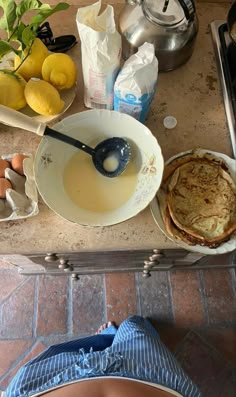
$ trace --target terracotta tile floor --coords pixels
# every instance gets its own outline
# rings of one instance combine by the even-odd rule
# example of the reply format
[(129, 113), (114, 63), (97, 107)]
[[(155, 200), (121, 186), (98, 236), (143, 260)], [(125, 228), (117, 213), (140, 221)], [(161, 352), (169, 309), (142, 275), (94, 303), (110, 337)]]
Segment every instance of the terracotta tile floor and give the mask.
[(115, 320), (118, 324), (129, 315), (138, 314), (148, 317), (159, 331), (163, 341), (176, 356), (186, 371), (198, 385), (206, 397), (234, 397), (236, 388), (236, 298), (235, 269), (216, 269), (200, 271), (153, 272), (151, 278), (143, 279), (141, 274), (128, 273), (84, 276), (78, 281), (73, 281), (68, 277), (36, 276), (22, 276), (18, 274), (16, 268), (1, 262), (0, 267), (0, 390), (4, 390), (20, 366), (51, 344), (95, 332), (101, 323), (107, 320)]

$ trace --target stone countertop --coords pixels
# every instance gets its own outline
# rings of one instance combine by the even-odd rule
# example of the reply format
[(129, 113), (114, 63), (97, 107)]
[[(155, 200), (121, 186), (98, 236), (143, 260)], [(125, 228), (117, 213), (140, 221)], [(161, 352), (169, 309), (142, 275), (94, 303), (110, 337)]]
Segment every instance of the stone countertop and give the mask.
[[(231, 148), (220, 88), (209, 24), (214, 19), (225, 19), (229, 7), (228, 3), (197, 3), (197, 10), (199, 21), (199, 32), (193, 55), (187, 63), (178, 69), (167, 73), (159, 73), (157, 91), (145, 124), (149, 127), (161, 146), (165, 160), (177, 153), (197, 147), (214, 150), (232, 156)], [(165, 237), (156, 225), (148, 208), (132, 219), (114, 226), (97, 228), (90, 228), (74, 224), (61, 218), (48, 208), (40, 197), (39, 202), (40, 213), (36, 216), (25, 220), (1, 222), (0, 227), (0, 255), (54, 252), (62, 252), (86, 250), (129, 249), (177, 248), (177, 246)], [(64, 34), (74, 34), (78, 39), (78, 44), (68, 53), (77, 61), (78, 71), (78, 86), (75, 100), (63, 117), (85, 110), (83, 103), (83, 90), (80, 46), (75, 17), (79, 5), (72, 5), (69, 9), (51, 16), (49, 21), (55, 37)], [(1, 155), (11, 153), (25, 151), (35, 153), (40, 138), (22, 130), (19, 130), (0, 124)], [(163, 118), (168, 115), (176, 117), (178, 123), (175, 129), (167, 130), (163, 125)], [(123, 5), (116, 2), (114, 6), (117, 16)]]

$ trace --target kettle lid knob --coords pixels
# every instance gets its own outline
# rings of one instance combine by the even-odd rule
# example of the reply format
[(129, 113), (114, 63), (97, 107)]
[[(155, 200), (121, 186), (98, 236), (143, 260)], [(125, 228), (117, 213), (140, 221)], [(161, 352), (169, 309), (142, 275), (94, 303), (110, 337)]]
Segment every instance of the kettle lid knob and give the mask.
[(176, 25), (186, 18), (188, 21), (193, 19), (195, 14), (195, 6), (193, 0), (143, 0), (142, 2), (141, 0), (143, 11), (146, 16), (152, 22), (161, 25), (169, 26)]

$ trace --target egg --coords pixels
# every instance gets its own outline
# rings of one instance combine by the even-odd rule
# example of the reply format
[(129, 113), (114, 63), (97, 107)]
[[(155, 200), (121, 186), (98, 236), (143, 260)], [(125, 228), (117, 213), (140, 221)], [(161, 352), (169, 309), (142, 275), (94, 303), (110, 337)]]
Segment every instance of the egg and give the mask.
[(10, 163), (7, 161), (3, 159), (0, 159), (0, 178), (3, 178), (5, 175), (5, 169), (7, 168), (11, 168)]
[(5, 199), (6, 197), (6, 191), (8, 188), (12, 188), (11, 182), (5, 178), (0, 178), (0, 198)]
[(21, 175), (24, 175), (23, 166), (23, 160), (28, 157), (28, 156), (21, 154), (17, 154), (12, 158), (11, 163), (12, 169), (16, 172)]

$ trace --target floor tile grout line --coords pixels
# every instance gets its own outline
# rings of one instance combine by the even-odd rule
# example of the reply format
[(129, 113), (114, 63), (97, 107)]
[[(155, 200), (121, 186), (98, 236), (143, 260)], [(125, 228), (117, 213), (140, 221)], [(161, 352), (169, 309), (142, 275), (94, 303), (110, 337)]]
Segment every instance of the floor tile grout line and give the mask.
[(20, 354), (8, 369), (3, 376), (0, 377), (0, 382), (4, 381), (5, 378), (10, 374), (12, 370), (14, 370), (21, 361), (25, 359), (25, 358), (34, 348), (37, 345), (38, 341), (39, 340), (31, 339), (32, 340), (32, 344), (21, 354)]
[(179, 357), (178, 356), (182, 350), (186, 341), (188, 341), (191, 336), (192, 333), (194, 333), (194, 330), (190, 328), (186, 329), (186, 333), (183, 337), (178, 343), (174, 351), (174, 353), (175, 357)]
[(225, 358), (223, 353), (221, 352), (223, 351), (218, 350), (218, 348), (209, 342), (208, 338), (201, 334), (198, 329), (191, 329), (190, 331), (191, 333), (195, 333), (201, 340), (201, 341), (213, 351), (218, 354), (221, 359), (223, 359), (228, 365), (232, 362), (227, 358)]
[(27, 283), (27, 281), (32, 277), (30, 276), (26, 276), (26, 279), (23, 279), (21, 283), (15, 288), (14, 289), (0, 304), (1, 308), (7, 300), (15, 294), (15, 292), (19, 290), (23, 285)]
[(40, 276), (36, 275), (35, 279), (35, 283), (34, 300), (34, 308), (32, 322), (32, 334), (33, 338), (37, 338), (37, 326), (38, 314), (38, 310), (39, 292), (39, 277)]
[[(68, 335), (67, 333), (65, 334), (51, 333), (53, 334), (45, 335), (39, 335), (37, 338), (37, 342), (38, 341), (42, 341), (48, 339), (52, 337), (60, 336), (61, 337), (67, 337)], [(19, 341), (29, 341), (33, 339), (36, 339), (31, 337), (21, 337), (23, 338), (17, 337), (19, 338), (0, 338), (0, 342), (4, 342)]]
[(206, 299), (206, 292), (203, 277), (203, 271), (201, 270), (198, 271), (198, 276), (200, 285), (200, 289), (201, 297), (203, 308), (205, 315), (206, 319), (206, 323), (209, 327), (210, 323), (210, 319), (209, 315), (207, 302)]
[(137, 314), (141, 316), (142, 315), (141, 304), (140, 288), (139, 281), (140, 273), (136, 272), (135, 273), (135, 282), (136, 298), (136, 308)]
[(107, 315), (107, 299), (106, 282), (106, 274), (103, 274), (103, 319), (105, 324), (108, 320)]
[(2, 303), (0, 303), (0, 336), (1, 334), (1, 324), (3, 324), (3, 316)]
[(171, 273), (169, 270), (167, 273), (167, 288), (169, 297), (170, 309), (172, 310), (170, 310), (172, 317), (172, 323), (175, 324), (174, 306), (174, 302), (172, 293), (171, 282)]
[(229, 271), (231, 275), (232, 288), (234, 293), (234, 297), (236, 298), (236, 276), (235, 269), (230, 269)]
[[(74, 280), (72, 280), (72, 277), (68, 277), (68, 288), (67, 295), (68, 299), (67, 306), (67, 334), (69, 335), (73, 335), (73, 286)], [(79, 280), (78, 281), (79, 283)]]

